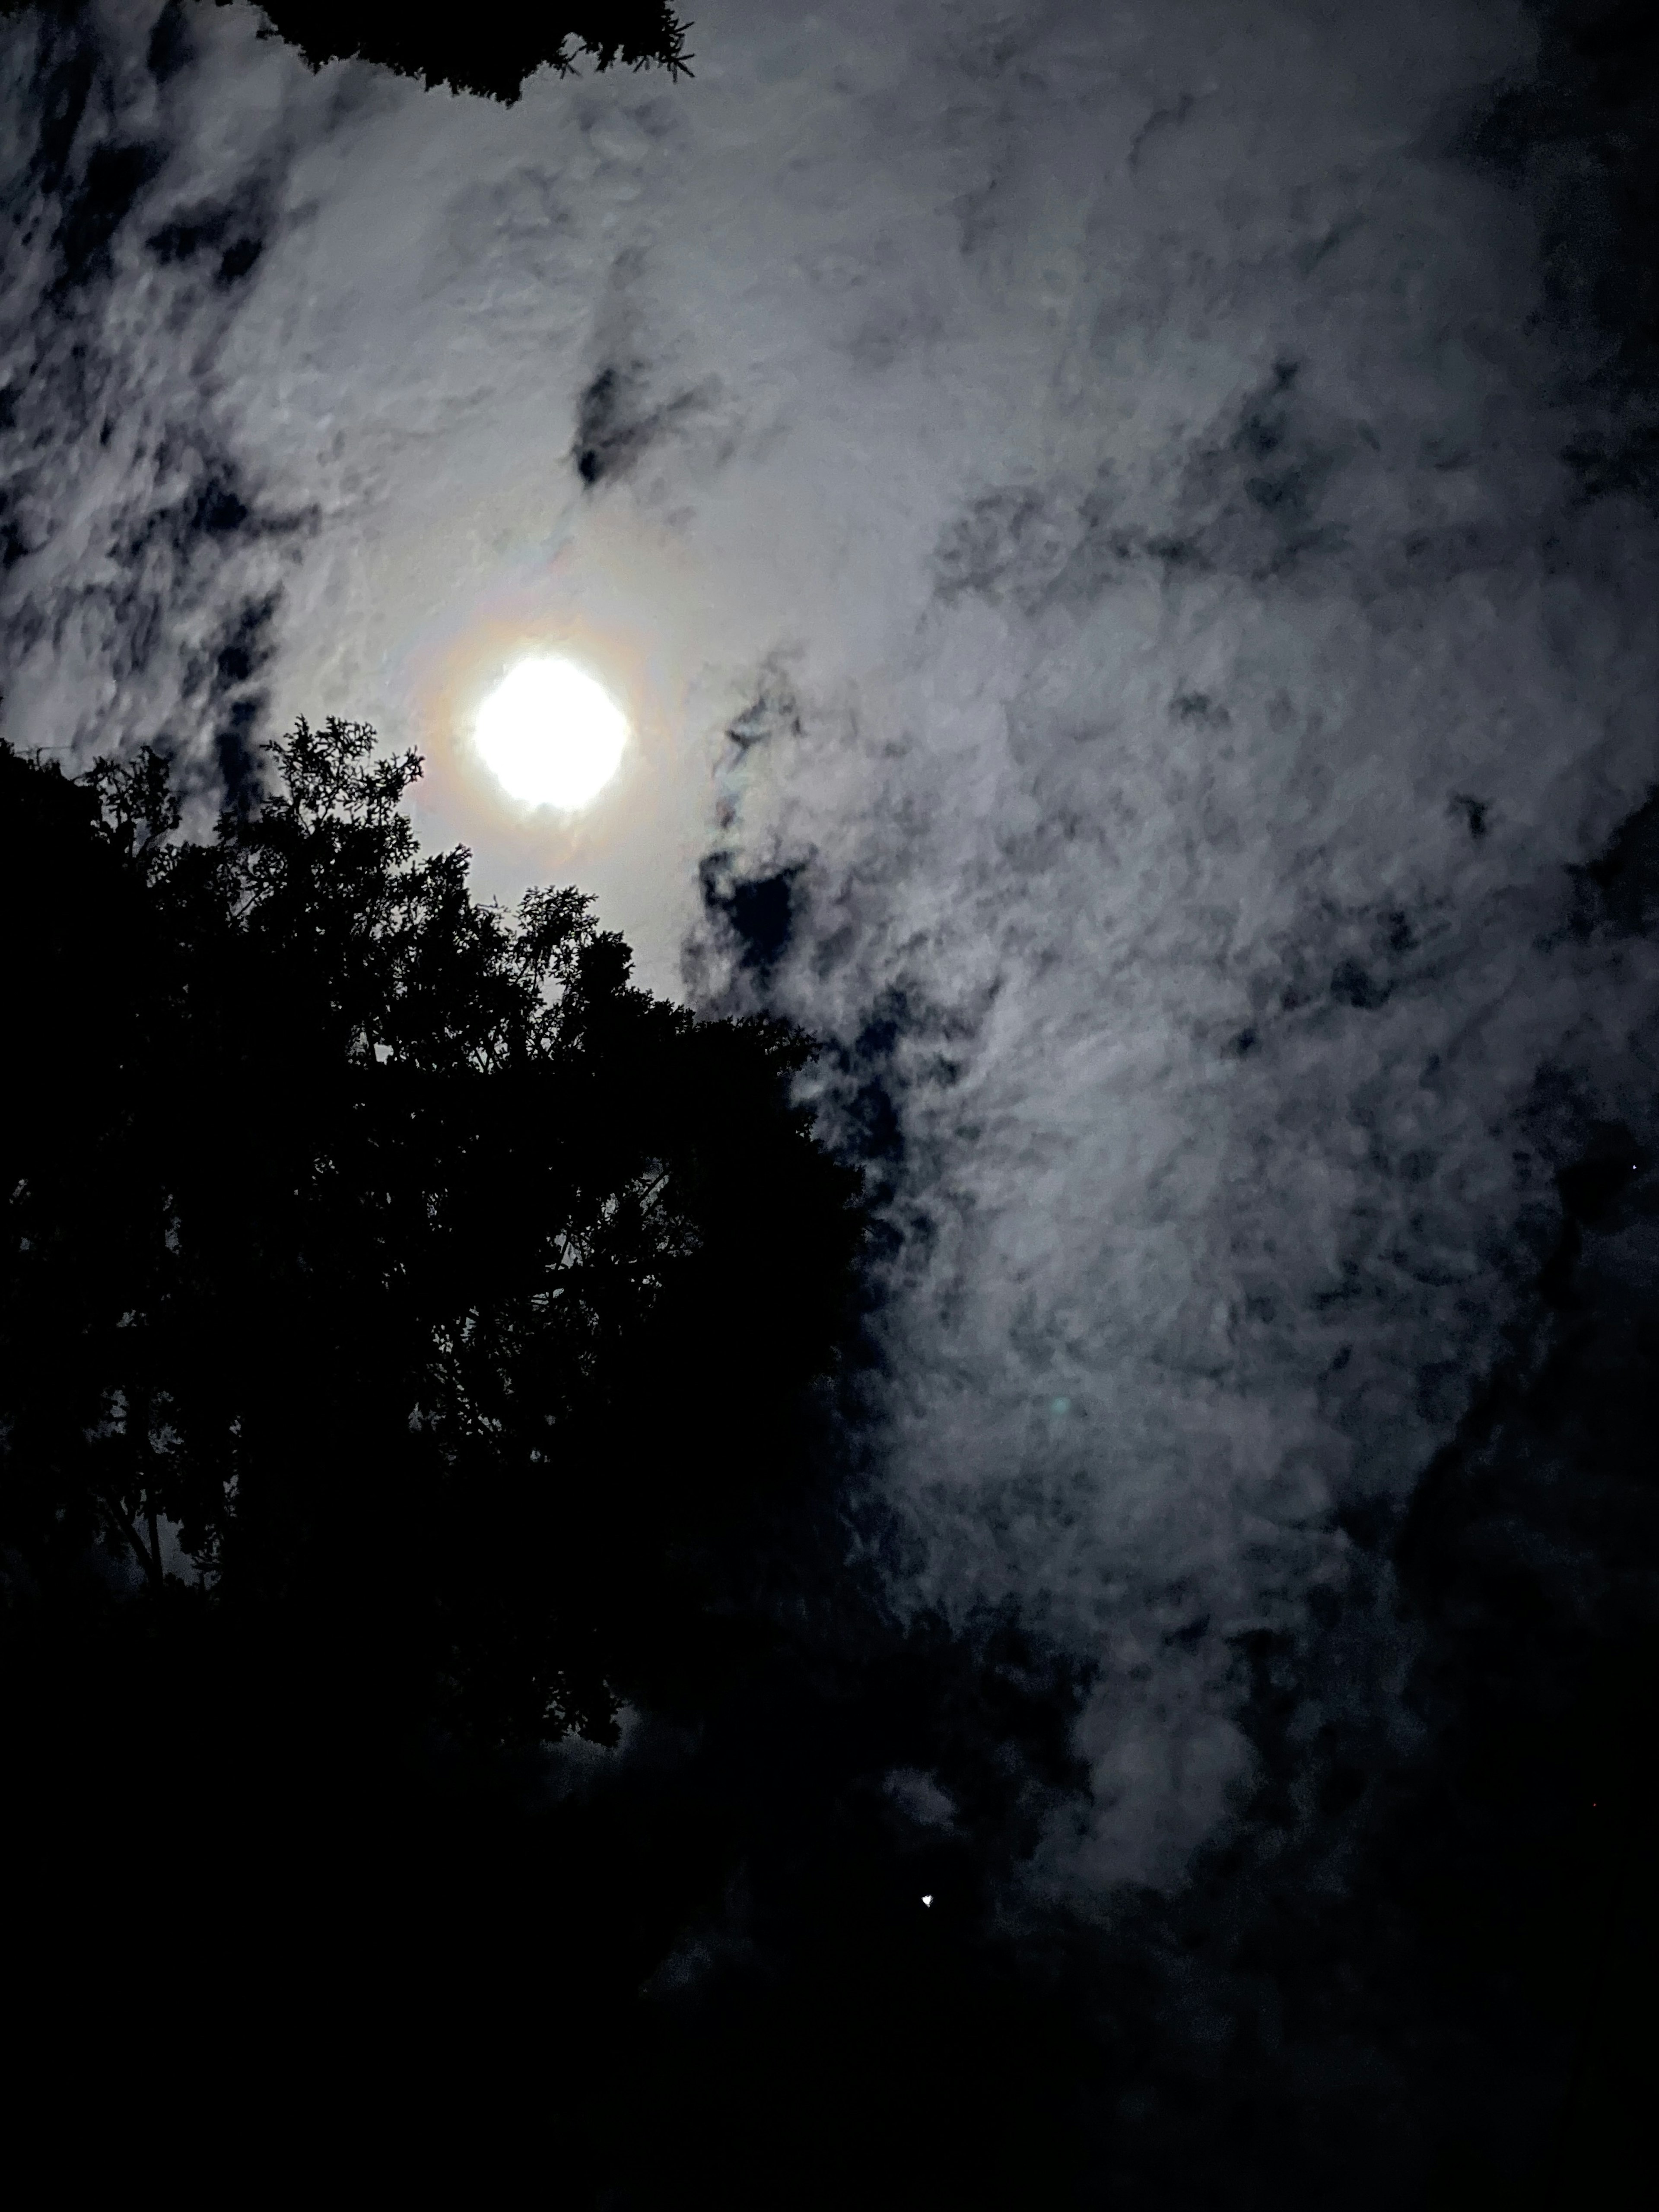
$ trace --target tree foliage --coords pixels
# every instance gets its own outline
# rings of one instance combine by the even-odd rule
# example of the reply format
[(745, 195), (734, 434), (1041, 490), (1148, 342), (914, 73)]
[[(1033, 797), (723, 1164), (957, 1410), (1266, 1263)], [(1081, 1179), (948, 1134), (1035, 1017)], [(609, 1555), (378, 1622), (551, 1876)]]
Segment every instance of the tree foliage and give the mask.
[[(857, 1178), (824, 1153), (791, 1094), (808, 1042), (775, 1021), (702, 1021), (631, 986), (627, 949), (571, 890), (532, 892), (512, 915), (471, 899), (464, 853), (421, 854), (403, 808), (416, 761), (376, 757), (368, 730), (334, 720), (271, 747), (266, 795), (191, 837), (167, 765), (150, 755), (74, 779), (0, 746), (0, 897), (8, 1081), (0, 1099), (0, 1724), (13, 2012), (35, 2024), (36, 2089), (128, 2142), (164, 2108), (236, 2158), (275, 2136), (322, 2155), (321, 2072), (351, 2084), (344, 2132), (465, 2148), (472, 2194), (481, 2142), (556, 2152), (564, 2202), (770, 2203), (803, 2145), (826, 2142), (799, 2201), (847, 2203), (878, 2150), (912, 2203), (967, 2202), (981, 2168), (1003, 2201), (1060, 2170), (1043, 2148), (1067, 2082), (1052, 2021), (981, 1939), (994, 1884), (1079, 1771), (1066, 1739), (1080, 1691), (1006, 1620), (965, 1636), (896, 1618), (848, 1547), (848, 1470), (812, 1411), (845, 1335), (862, 1231)], [(956, 1818), (919, 1826), (888, 1790), (889, 1775), (937, 1771)], [(633, 1731), (614, 1759), (550, 1737), (611, 1737), (620, 1698)], [(1036, 2130), (1004, 2121), (1011, 2081), (1041, 2112)], [(683, 2003), (715, 1951), (742, 1969)]]
[[(662, 68), (675, 78), (692, 74), (684, 41), (690, 27), (662, 0), (557, 0), (547, 7), (529, 0), (500, 0), (486, 8), (406, 7), (391, 0), (256, 0), (258, 14), (315, 70), (335, 60), (360, 58), (418, 80), (511, 104), (518, 99), (526, 79), (545, 66), (565, 76), (574, 73), (580, 55), (601, 72), (620, 63), (632, 69)], [(0, 0), (0, 17), (22, 15), (30, 8), (49, 15), (71, 15), (80, 0)]]
[(684, 44), (687, 27), (662, 0), (568, 0), (548, 7), (523, 0), (478, 9), (410, 9), (390, 0), (259, 0), (261, 9), (279, 35), (295, 48), (314, 70), (337, 58), (359, 58), (421, 79), (507, 102), (516, 100), (526, 80), (544, 65), (569, 75), (580, 50), (602, 71), (619, 62), (635, 69), (658, 65), (676, 76), (690, 73)]
[(723, 1533), (787, 1479), (802, 1395), (830, 1363), (860, 1232), (853, 1177), (817, 1147), (789, 1089), (809, 1045), (777, 1022), (704, 1022), (629, 985), (629, 953), (574, 890), (532, 891), (512, 917), (469, 895), (465, 850), (422, 856), (402, 806), (417, 761), (374, 757), (369, 729), (334, 720), (274, 745), (275, 788), (204, 842), (179, 836), (180, 800), (160, 758), (103, 764), (80, 780), (0, 750), (0, 919), (9, 945), (9, 1085), (0, 1129), (7, 1221), (0, 1313), (0, 1523), (14, 1604), (39, 1602), (117, 1559), (159, 1595), (170, 1588), (277, 1639), (288, 1678), (495, 1742), (608, 1729), (620, 1694), (669, 1697), (719, 1612)]

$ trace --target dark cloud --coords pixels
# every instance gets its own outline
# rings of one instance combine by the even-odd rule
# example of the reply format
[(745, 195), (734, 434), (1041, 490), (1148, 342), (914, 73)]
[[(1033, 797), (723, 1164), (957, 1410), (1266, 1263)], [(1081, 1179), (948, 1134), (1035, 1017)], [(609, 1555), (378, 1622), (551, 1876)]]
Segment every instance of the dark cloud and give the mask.
[(1524, 197), (1536, 225), (1542, 295), (1547, 314), (1571, 346), (1571, 368), (1593, 402), (1592, 420), (1569, 440), (1566, 454), (1591, 495), (1626, 489), (1650, 501), (1659, 489), (1659, 423), (1654, 400), (1659, 380), (1659, 26), (1640, 0), (1528, 0), (1539, 40), (1531, 67), (1499, 81), (1463, 124), (1457, 142), (1465, 156), (1504, 179)]
[[(204, 798), (246, 788), (266, 703), (258, 683), (290, 550), (307, 535), (307, 516), (272, 501), (237, 453), (202, 391), (227, 325), (196, 322), (200, 282), (222, 294), (250, 279), (270, 227), (269, 160), (253, 149), (241, 174), (219, 196), (190, 195), (188, 131), (167, 101), (188, 99), (189, 42), (179, 10), (159, 17), (147, 57), (164, 97), (149, 136), (134, 137), (121, 118), (135, 94), (120, 47), (104, 45), (95, 19), (70, 15), (41, 25), (37, 76), (22, 88), (9, 258), (14, 310), (7, 331), (6, 453), (0, 467), (7, 575), (5, 693), (14, 718), (41, 702), (44, 742), (73, 754), (152, 741), (197, 763)], [(151, 320), (128, 331), (121, 304), (148, 260), (158, 273)], [(103, 665), (118, 684), (114, 709), (76, 690), (76, 665)], [(191, 329), (192, 356), (184, 376), (167, 340), (169, 324)]]
[(683, 394), (664, 404), (653, 404), (647, 400), (646, 372), (641, 363), (605, 366), (592, 378), (580, 394), (572, 456), (578, 477), (587, 489), (628, 477), (643, 456), (671, 430), (697, 412), (705, 401), (696, 394)]
[(109, 273), (109, 246), (118, 228), (130, 217), (143, 191), (164, 164), (164, 151), (154, 144), (118, 143), (94, 147), (72, 189), (64, 191), (63, 211), (55, 241), (60, 265), (55, 288), (60, 294), (87, 283), (93, 276)]
[(784, 868), (764, 877), (744, 878), (729, 875), (723, 854), (706, 857), (700, 872), (705, 908), (723, 921), (735, 942), (740, 967), (751, 971), (763, 983), (788, 948), (797, 921), (799, 868)]
[(649, 419), (639, 416), (629, 405), (630, 380), (625, 373), (610, 366), (599, 371), (583, 392), (579, 410), (574, 451), (575, 467), (583, 483), (591, 487), (623, 469), (649, 440), (653, 427)]
[(1592, 933), (1599, 927), (1617, 933), (1646, 934), (1659, 919), (1659, 787), (1617, 826), (1601, 851), (1574, 872), (1580, 895), (1578, 927)]
[(256, 210), (246, 204), (205, 205), (176, 215), (152, 233), (147, 241), (149, 251), (165, 265), (202, 260), (212, 268), (215, 282), (226, 286), (240, 282), (252, 271), (263, 248), (263, 239), (258, 234)]

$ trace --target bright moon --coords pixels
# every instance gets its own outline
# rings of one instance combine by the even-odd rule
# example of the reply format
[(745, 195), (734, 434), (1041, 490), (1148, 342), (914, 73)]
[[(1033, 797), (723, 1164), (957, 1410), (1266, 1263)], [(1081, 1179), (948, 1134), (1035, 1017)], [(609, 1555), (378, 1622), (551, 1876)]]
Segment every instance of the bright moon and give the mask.
[(629, 734), (628, 720), (598, 681), (567, 659), (539, 657), (520, 661), (483, 701), (475, 721), (475, 742), (481, 758), (508, 795), (527, 805), (574, 810), (586, 805), (613, 777), (620, 763)]

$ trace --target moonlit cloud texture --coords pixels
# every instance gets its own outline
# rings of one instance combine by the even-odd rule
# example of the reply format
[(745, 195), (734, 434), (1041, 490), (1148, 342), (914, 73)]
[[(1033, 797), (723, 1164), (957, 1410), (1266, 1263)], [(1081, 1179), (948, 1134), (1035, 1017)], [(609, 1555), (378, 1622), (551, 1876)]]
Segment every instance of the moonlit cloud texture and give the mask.
[[(1275, 1755), (1294, 1778), (1339, 1738), (1407, 1759), (1426, 1723), (1400, 1694), (1424, 1634), (1395, 1604), (1389, 1532), (1497, 1371), (1542, 1358), (1537, 1279), (1563, 1221), (1556, 1176), (1600, 1142), (1650, 1164), (1654, 947), (1595, 887), (1653, 782), (1659, 537), (1621, 444), (1637, 434), (1619, 333), (1549, 246), (1572, 220), (1571, 117), (1540, 155), (1523, 129), (1550, 17), (1482, 0), (1003, 5), (837, 0), (812, 13), (721, 0), (698, 8), (694, 80), (538, 77), (508, 111), (340, 64), (314, 78), (245, 10), (110, 3), (86, 34), (6, 27), (7, 732), (76, 757), (167, 735), (215, 793), (293, 714), (348, 713), (426, 752), (422, 835), (471, 843), (489, 889), (574, 879), (637, 947), (642, 980), (708, 1006), (772, 1006), (825, 1036), (824, 1125), (872, 1162), (888, 1224), (873, 1460), (915, 1541), (898, 1595), (957, 1613), (1006, 1596), (1100, 1670), (1080, 1726), (1091, 1800), (1045, 1836), (1032, 1892), (1105, 1915), (1121, 1883), (1174, 1887), (1263, 1783), (1263, 1652), (1273, 1653)], [(517, 656), (567, 652), (605, 685), (636, 732), (614, 782), (572, 820), (504, 810), (462, 742), (483, 693)], [(1567, 1605), (1603, 1602), (1607, 1569), (1564, 1565)]]

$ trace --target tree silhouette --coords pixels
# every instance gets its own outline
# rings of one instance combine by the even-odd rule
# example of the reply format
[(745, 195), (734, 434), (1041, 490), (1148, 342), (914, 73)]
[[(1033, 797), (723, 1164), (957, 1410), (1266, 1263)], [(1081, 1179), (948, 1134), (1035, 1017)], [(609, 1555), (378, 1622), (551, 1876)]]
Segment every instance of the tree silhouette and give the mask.
[[(557, 2140), (567, 2202), (775, 2202), (777, 2172), (838, 2130), (792, 2198), (844, 2203), (872, 2156), (897, 2160), (912, 2203), (942, 2179), (954, 2204), (1066, 2166), (1067, 2013), (1025, 1991), (988, 1929), (997, 1881), (1079, 1772), (1067, 1738), (1082, 1686), (1002, 1620), (963, 1636), (885, 1610), (869, 1568), (848, 1565), (845, 1478), (812, 1409), (844, 1342), (862, 1230), (856, 1176), (820, 1149), (791, 1091), (808, 1042), (775, 1021), (702, 1021), (630, 986), (627, 949), (571, 890), (531, 893), (512, 916), (470, 897), (464, 852), (422, 854), (403, 809), (416, 760), (376, 758), (368, 729), (333, 720), (270, 747), (267, 793), (192, 838), (170, 769), (153, 754), (73, 778), (0, 745), (0, 905), (9, 1085), (0, 1093), (0, 1723), (13, 2011), (37, 2023), (30, 2098), (69, 2097), (126, 2140), (166, 2099), (240, 2146), (279, 2130), (322, 2152), (315, 2053), (414, 2145)], [(562, 1784), (550, 1737), (614, 1737), (619, 1698), (635, 1709), (629, 1748), (587, 1792)], [(884, 1778), (935, 1769), (956, 1812), (942, 1826), (911, 1820)], [(700, 1931), (736, 1926), (735, 1964), (696, 1998)], [(718, 2110), (721, 2131), (687, 2164), (686, 2141)]]
[(0, 1127), (8, 1229), (0, 1314), (0, 1519), (14, 1603), (40, 1606), (120, 1559), (152, 1592), (248, 1625), (282, 1650), (282, 1676), (395, 1728), (434, 1723), (483, 1742), (533, 1741), (573, 1728), (608, 1737), (619, 1696), (674, 1701), (714, 1635), (723, 1532), (788, 1480), (801, 1395), (831, 1363), (860, 1233), (854, 1176), (820, 1150), (788, 1091), (809, 1045), (775, 1021), (704, 1023), (629, 986), (628, 951), (573, 890), (531, 892), (513, 918), (471, 898), (464, 851), (421, 856), (402, 805), (418, 762), (372, 757), (373, 732), (334, 720), (273, 745), (275, 789), (204, 843), (179, 836), (180, 800), (160, 758), (101, 765), (80, 780), (0, 750), (0, 925), (9, 949), (12, 1085)]
[(421, 79), (508, 102), (516, 100), (526, 78), (544, 65), (564, 76), (574, 70), (574, 49), (585, 52), (601, 71), (619, 61), (635, 69), (659, 65), (675, 76), (690, 73), (684, 42), (687, 27), (662, 0), (564, 0), (564, 4), (539, 6), (528, 0), (482, 9), (409, 9), (389, 0), (258, 0), (262, 13), (314, 70), (334, 59), (356, 57)]
[[(255, 0), (258, 10), (278, 37), (295, 48), (313, 70), (337, 59), (360, 58), (417, 79), (511, 104), (518, 99), (526, 79), (544, 66), (562, 76), (574, 73), (581, 53), (601, 72), (619, 63), (635, 70), (659, 66), (675, 78), (691, 74), (684, 39), (690, 27), (663, 0), (566, 0), (544, 7), (528, 0), (501, 0), (488, 8), (408, 8), (389, 0)], [(30, 8), (65, 17), (78, 12), (80, 0), (0, 0), (0, 16), (23, 15)], [(163, 21), (173, 16), (179, 0), (173, 0)]]

